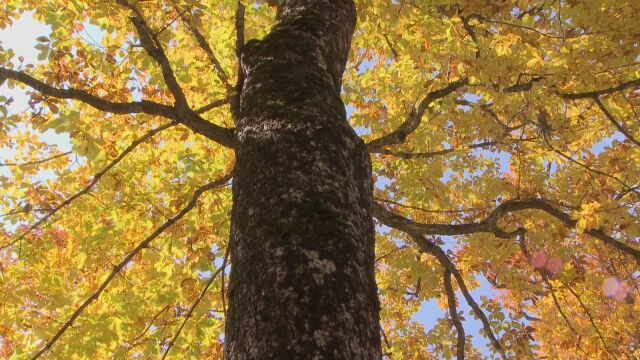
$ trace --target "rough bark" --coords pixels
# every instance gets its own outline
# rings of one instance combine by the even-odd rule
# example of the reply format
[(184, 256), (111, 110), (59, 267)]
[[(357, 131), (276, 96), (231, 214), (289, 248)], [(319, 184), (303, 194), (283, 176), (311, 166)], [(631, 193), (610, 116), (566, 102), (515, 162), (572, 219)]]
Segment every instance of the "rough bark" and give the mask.
[(374, 227), (372, 221), (372, 189), (370, 160), (365, 145), (349, 125), (340, 95), (341, 83), (356, 19), (354, 4), (352, 0), (286, 0), (279, 5), (277, 22), (270, 34), (260, 41), (250, 41), (243, 50), (241, 62), (245, 77), (236, 132), (236, 167), (234, 171), (232, 223), (230, 249), (232, 264), (229, 288), (229, 305), (225, 333), (225, 357), (230, 359), (380, 359), (379, 308), (374, 273)]

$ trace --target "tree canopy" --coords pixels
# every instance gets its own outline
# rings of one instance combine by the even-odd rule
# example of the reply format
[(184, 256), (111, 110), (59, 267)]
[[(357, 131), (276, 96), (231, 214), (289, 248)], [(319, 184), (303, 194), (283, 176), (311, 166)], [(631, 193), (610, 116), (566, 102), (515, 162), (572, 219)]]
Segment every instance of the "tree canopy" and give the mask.
[[(357, 0), (358, 22), (343, 83), (343, 96), (351, 124), (366, 142), (372, 158), (375, 184), (376, 266), (380, 300), (383, 352), (391, 359), (474, 358), (640, 358), (640, 221), (640, 35), (637, 26), (638, 1), (532, 0), (458, 2), (442, 0), (387, 1)], [(13, 99), (0, 95), (0, 146), (7, 175), (1, 176), (0, 285), (0, 357), (13, 358), (221, 358), (224, 338), (226, 267), (234, 157), (232, 140), (239, 50), (246, 41), (266, 35), (277, 12), (270, 2), (163, 0), (67, 1), (6, 0), (0, 7), (0, 28), (7, 29), (27, 11), (52, 30), (37, 39), (38, 62), (33, 64), (0, 43), (0, 84), (30, 90), (30, 108), (20, 114), (6, 111)], [(433, 329), (427, 329), (413, 317), (425, 301), (436, 299), (442, 310)], [(474, 347), (462, 320), (476, 316), (490, 345), (490, 354)], [(46, 130), (68, 135), (73, 149), (67, 152), (41, 138)], [(491, 283), (493, 297), (475, 298), (470, 292), (484, 282)], [(460, 312), (460, 302), (466, 302), (474, 311)]]

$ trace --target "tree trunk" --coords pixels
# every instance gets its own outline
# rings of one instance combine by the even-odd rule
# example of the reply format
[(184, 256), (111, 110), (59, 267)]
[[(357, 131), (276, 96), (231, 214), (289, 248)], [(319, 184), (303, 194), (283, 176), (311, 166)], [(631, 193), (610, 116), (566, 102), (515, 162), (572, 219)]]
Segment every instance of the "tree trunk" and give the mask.
[(280, 5), (276, 24), (269, 35), (261, 41), (250, 41), (245, 47), (241, 60), (245, 78), (242, 90), (240, 114), (236, 130), (236, 167), (234, 171), (232, 224), (230, 246), (232, 266), (229, 288), (229, 305), (225, 333), (225, 359), (380, 359), (379, 310), (374, 274), (374, 228), (372, 220), (372, 188), (370, 159), (363, 142), (349, 125), (340, 95), (342, 77), (356, 20), (355, 8), (352, 0), (284, 0)]

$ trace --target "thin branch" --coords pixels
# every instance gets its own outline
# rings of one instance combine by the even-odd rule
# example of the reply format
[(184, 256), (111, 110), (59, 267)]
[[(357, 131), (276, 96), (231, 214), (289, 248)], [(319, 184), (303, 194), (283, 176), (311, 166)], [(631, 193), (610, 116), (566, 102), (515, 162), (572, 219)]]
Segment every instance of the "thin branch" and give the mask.
[(450, 271), (453, 276), (455, 277), (459, 287), (468, 304), (482, 323), (486, 334), (493, 346), (500, 354), (502, 358), (506, 360), (506, 355), (504, 349), (496, 337), (486, 315), (478, 304), (474, 300), (469, 291), (460, 272), (442, 249), (429, 241), (423, 236), (412, 232), (408, 232), (413, 239), (415, 243), (419, 246), (422, 251), (432, 254), (446, 270)]
[(49, 161), (72, 154), (72, 151), (68, 151), (63, 153), (57, 154), (47, 158), (40, 160), (26, 162), (20, 163), (2, 163), (1, 162), (0, 167), (5, 166), (15, 166), (20, 167), (34, 165), (43, 163)]
[(124, 157), (132, 151), (138, 146), (160, 132), (176, 125), (176, 122), (170, 122), (151, 130), (131, 143), (117, 158), (113, 160), (96, 174), (88, 185), (52, 209), (44, 216), (31, 225), (28, 229), (15, 239), (6, 244), (1, 246), (0, 250), (7, 248), (19, 241), (58, 212), (83, 195), (89, 193), (95, 184), (112, 168), (125, 158)]
[(403, 250), (407, 249), (408, 247), (407, 245), (403, 245), (401, 246), (396, 248), (378, 257), (374, 260), (374, 263), (377, 263), (382, 260), (394, 254)]
[(213, 109), (221, 106), (225, 104), (229, 103), (229, 98), (224, 98), (226, 99), (220, 99), (212, 101), (212, 102), (197, 109), (195, 111), (196, 114), (202, 114), (207, 112)]
[(215, 280), (220, 272), (224, 271), (224, 266), (221, 266), (213, 273), (202, 291), (193, 303), (185, 316), (183, 321), (169, 343), (161, 359), (164, 360), (170, 351), (180, 334), (187, 322), (192, 316), (195, 309), (205, 295), (208, 290)]
[(545, 278), (545, 282), (549, 288), (550, 292), (551, 295), (556, 308), (567, 325), (571, 331), (575, 333), (578, 338), (577, 347), (579, 349), (584, 352), (584, 351), (580, 346), (580, 344), (582, 337), (572, 325), (568, 318), (564, 312), (558, 300), (553, 287)]
[[(538, 272), (539, 272), (544, 282), (547, 286), (551, 295), (556, 308), (565, 322), (567, 326), (577, 337), (576, 348), (584, 352), (584, 350), (580, 346), (582, 336), (573, 326), (568, 319), (561, 306), (557, 298), (555, 293), (554, 288), (550, 282), (548, 274), (544, 269), (534, 268)], [(526, 244), (525, 233), (523, 232), (519, 237), (518, 243), (521, 251), (524, 255), (528, 262), (531, 264), (533, 257)], [(530, 318), (527, 314), (523, 312), (523, 313), (528, 320)]]
[(607, 109), (598, 96), (594, 97), (594, 101), (614, 126), (631, 141), (638, 146), (640, 146), (640, 141), (637, 140), (622, 124), (617, 121), (611, 112)]
[(423, 115), (431, 103), (446, 96), (467, 85), (469, 80), (465, 78), (451, 83), (445, 87), (431, 92), (425, 96), (419, 104), (413, 108), (405, 120), (397, 129), (390, 133), (373, 140), (367, 144), (369, 152), (378, 152), (386, 146), (398, 144), (402, 143), (407, 137), (417, 129), (421, 122)]
[(213, 50), (204, 36), (191, 22), (192, 14), (189, 19), (184, 18), (186, 17), (181, 16), (184, 23), (192, 33), (198, 44), (201, 48), (206, 54), (209, 61), (214, 68), (216, 74), (227, 90), (228, 96), (232, 96), (234, 92), (229, 80), (228, 76), (222, 67)]
[(245, 29), (245, 6), (241, 1), (237, 1), (237, 8), (235, 16), (236, 43), (236, 55), (238, 59), (240, 59), (245, 42), (245, 33), (244, 35)]
[(542, 130), (543, 140), (547, 147), (554, 152), (563, 158), (589, 171), (599, 175), (607, 177), (615, 181), (621, 185), (628, 192), (632, 192), (639, 196), (640, 196), (640, 192), (637, 187), (633, 187), (629, 185), (619, 178), (615, 176), (610, 174), (593, 168), (581, 162), (576, 160), (572, 157), (565, 154), (551, 145), (547, 138), (546, 131), (543, 126)]
[(227, 174), (221, 178), (204, 185), (196, 190), (188, 204), (179, 212), (165, 222), (127, 254), (112, 270), (96, 291), (90, 296), (74, 311), (70, 317), (56, 333), (35, 355), (32, 359), (37, 359), (53, 346), (56, 342), (92, 302), (97, 300), (101, 294), (117, 275), (136, 255), (149, 246), (152, 241), (185, 215), (195, 207), (202, 194), (214, 188), (224, 185), (231, 178), (231, 174)]
[(171, 66), (168, 58), (165, 53), (161, 43), (146, 21), (143, 14), (136, 6), (129, 3), (128, 0), (115, 0), (118, 4), (130, 10), (134, 15), (129, 19), (136, 29), (140, 40), (141, 45), (145, 50), (155, 61), (160, 67), (161, 72), (167, 86), (173, 95), (176, 103), (176, 107), (180, 112), (189, 109), (186, 97), (176, 78)]
[(494, 146), (498, 144), (498, 141), (487, 141), (479, 143), (473, 144), (466, 147), (450, 148), (440, 150), (436, 151), (426, 152), (419, 152), (415, 153), (407, 152), (394, 151), (382, 148), (374, 152), (377, 153), (393, 156), (404, 159), (421, 159), (428, 158), (445, 155), (452, 153), (456, 151), (463, 151), (467, 149), (471, 149), (484, 148)]
[(624, 82), (617, 86), (609, 88), (591, 91), (587, 92), (573, 93), (562, 93), (557, 90), (557, 95), (562, 98), (571, 100), (584, 99), (591, 99), (599, 96), (604, 95), (612, 94), (619, 91), (622, 91), (628, 88), (635, 87), (640, 87), (640, 79), (635, 79), (625, 82)]
[(231, 110), (233, 118), (236, 122), (239, 121), (240, 111), (240, 96), (244, 85), (245, 75), (241, 62), (241, 57), (245, 43), (245, 5), (239, 0), (237, 2), (237, 7), (235, 17), (236, 43), (235, 45), (236, 55), (238, 63), (238, 67), (237, 71), (238, 75), (237, 82), (235, 88), (235, 95), (230, 100)]
[(222, 265), (221, 282), (221, 295), (222, 309), (224, 317), (226, 320), (227, 313), (226, 298), (225, 289), (226, 285), (225, 280), (225, 273), (229, 258), (229, 247), (227, 243), (227, 247), (226, 247)]
[[(382, 335), (385, 346), (389, 351), (392, 347), (384, 330), (381, 323), (380, 325), (379, 323), (380, 329), (380, 331)], [(389, 352), (385, 354), (385, 355), (389, 356), (393, 354)]]
[(479, 59), (481, 55), (479, 42), (478, 41), (475, 31), (471, 25), (470, 26), (469, 18), (464, 16), (459, 16), (462, 21), (464, 29), (465, 29), (470, 36), (476, 47), (475, 58)]
[(34, 209), (29, 206), (25, 208), (19, 210), (15, 210), (5, 213), (0, 214), (0, 217), (4, 217), (14, 215), (27, 213), (38, 212), (46, 212), (51, 210), (49, 209), (38, 208)]
[(128, 352), (130, 350), (137, 345), (136, 343), (146, 334), (153, 325), (159, 316), (163, 313), (169, 309), (169, 305), (164, 306), (159, 312), (154, 315), (149, 322), (149, 323), (145, 328), (143, 332), (141, 333), (136, 337), (131, 340), (128, 340), (127, 343), (128, 343), (127, 350)]
[(464, 328), (461, 321), (456, 308), (456, 299), (451, 280), (451, 272), (446, 268), (444, 275), (444, 285), (448, 301), (449, 313), (453, 323), (456, 329), (458, 334), (457, 339), (457, 360), (465, 360), (465, 333)]
[(491, 207), (477, 207), (458, 209), (447, 210), (441, 209), (429, 209), (417, 206), (409, 205), (404, 204), (396, 201), (374, 197), (373, 200), (380, 202), (397, 206), (410, 209), (416, 210), (427, 213), (454, 213), (452, 214), (466, 213), (476, 211), (487, 210)]
[(571, 293), (576, 299), (587, 316), (592, 326), (595, 330), (601, 342), (606, 353), (610, 356), (612, 356), (609, 348), (608, 347), (600, 330), (596, 324), (590, 312), (584, 303), (579, 295), (565, 282), (560, 280), (563, 284)]

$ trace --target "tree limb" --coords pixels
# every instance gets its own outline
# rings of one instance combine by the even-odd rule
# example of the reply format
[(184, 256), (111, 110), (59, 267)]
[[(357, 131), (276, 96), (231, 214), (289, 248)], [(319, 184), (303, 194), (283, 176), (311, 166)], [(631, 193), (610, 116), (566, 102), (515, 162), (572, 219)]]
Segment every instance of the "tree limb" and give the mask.
[(230, 148), (234, 147), (234, 140), (233, 129), (224, 128), (209, 122), (203, 118), (199, 114), (209, 110), (216, 106), (221, 106), (223, 102), (217, 101), (204, 108), (199, 109), (195, 112), (190, 110), (181, 114), (174, 107), (145, 100), (125, 103), (112, 102), (91, 94), (86, 91), (72, 88), (66, 89), (55, 88), (22, 72), (0, 67), (0, 79), (11, 79), (22, 83), (47, 96), (56, 98), (77, 100), (102, 111), (117, 114), (124, 114), (143, 113), (154, 116), (159, 116), (180, 122), (191, 130), (223, 145)]
[(464, 78), (453, 82), (443, 88), (435, 90), (426, 95), (418, 105), (413, 108), (405, 120), (397, 129), (390, 133), (382, 136), (367, 143), (368, 150), (373, 153), (378, 152), (386, 146), (398, 144), (402, 143), (406, 138), (409, 135), (415, 131), (420, 124), (425, 111), (431, 103), (448, 95), (454, 92), (460, 88), (468, 84), (468, 79)]
[[(460, 235), (484, 232), (491, 233), (500, 238), (512, 238), (523, 232), (523, 228), (508, 232), (501, 229), (497, 226), (497, 222), (506, 215), (514, 211), (531, 210), (541, 210), (561, 221), (566, 227), (575, 228), (577, 221), (571, 218), (571, 216), (556, 208), (543, 199), (532, 199), (530, 200), (507, 200), (494, 209), (492, 213), (482, 221), (463, 224), (426, 224), (415, 222), (387, 210), (381, 205), (374, 202), (374, 216), (386, 225), (411, 233), (426, 235)], [(640, 263), (640, 250), (613, 238), (599, 228), (597, 229), (585, 229), (584, 232), (632, 256)]]
[(189, 202), (182, 210), (166, 221), (152, 233), (148, 236), (133, 249), (116, 265), (94, 293), (90, 296), (74, 311), (70, 317), (64, 324), (46, 344), (35, 355), (32, 359), (37, 359), (53, 346), (56, 342), (90, 304), (98, 299), (101, 294), (117, 275), (136, 255), (149, 246), (152, 241), (179, 220), (196, 206), (197, 202), (202, 194), (216, 187), (222, 186), (231, 179), (231, 174), (227, 174), (221, 178), (206, 184), (197, 189)]
[(439, 261), (441, 265), (455, 277), (459, 287), (468, 304), (483, 324), (483, 328), (486, 334), (493, 346), (500, 354), (502, 359), (507, 359), (504, 349), (496, 337), (486, 315), (481, 308), (475, 301), (471, 295), (467, 287), (461, 274), (454, 264), (447, 255), (441, 248), (427, 240), (424, 236), (411, 232), (407, 232), (413, 239), (415, 243), (419, 246), (422, 251), (432, 254)]
[(448, 301), (449, 313), (453, 323), (456, 329), (458, 334), (457, 341), (457, 360), (465, 360), (465, 333), (464, 328), (461, 321), (456, 308), (456, 299), (451, 280), (451, 271), (446, 268), (444, 275), (444, 286)]

